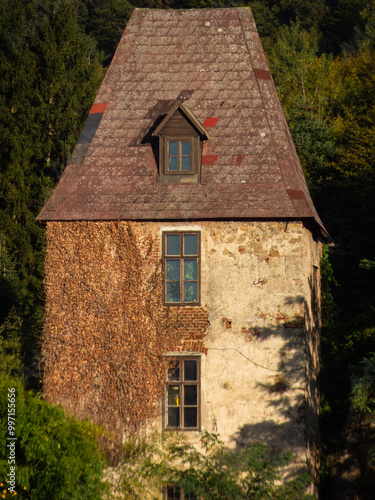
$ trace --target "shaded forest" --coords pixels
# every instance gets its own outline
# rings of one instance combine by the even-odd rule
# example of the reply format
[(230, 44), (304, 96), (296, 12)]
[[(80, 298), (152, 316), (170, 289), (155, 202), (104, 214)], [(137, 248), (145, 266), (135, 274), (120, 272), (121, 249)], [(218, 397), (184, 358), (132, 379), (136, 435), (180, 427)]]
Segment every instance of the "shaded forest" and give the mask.
[(252, 8), (284, 110), (318, 211), (336, 246), (326, 249), (323, 260), (323, 317), (321, 391), (321, 429), (322, 449), (321, 498), (372, 498), (375, 484), (375, 291), (374, 287), (375, 251), (375, 0), (256, 0), (252, 1), (218, 0), (58, 0), (0, 0), (0, 372), (0, 379), (12, 378), (38, 393), (42, 367), (39, 342), (43, 320), (43, 267), (45, 243), (45, 230), (35, 219), (57, 182), (76, 142), (95, 95), (128, 19), (134, 7), (169, 8), (210, 8), (248, 5)]

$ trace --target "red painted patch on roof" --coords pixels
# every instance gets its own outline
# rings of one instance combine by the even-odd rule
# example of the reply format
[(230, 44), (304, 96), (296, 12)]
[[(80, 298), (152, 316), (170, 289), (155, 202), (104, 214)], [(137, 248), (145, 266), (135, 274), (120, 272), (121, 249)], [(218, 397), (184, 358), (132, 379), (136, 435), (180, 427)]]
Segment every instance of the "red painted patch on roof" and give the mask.
[(99, 104), (94, 104), (90, 110), (89, 114), (99, 113), (103, 113), (104, 112), (106, 108), (108, 103), (101, 103)]
[(202, 165), (214, 165), (218, 158), (218, 155), (212, 155), (208, 156), (202, 156)]
[(306, 198), (304, 193), (302, 191), (298, 190), (293, 190), (287, 189), (289, 196), (292, 200), (301, 200)]
[(211, 117), (213, 118), (208, 118), (204, 121), (203, 126), (206, 127), (214, 127), (216, 124), (218, 120), (218, 118), (217, 118)]
[(270, 80), (271, 80), (271, 75), (269, 71), (267, 70), (258, 69), (254, 69), (254, 72), (257, 79)]

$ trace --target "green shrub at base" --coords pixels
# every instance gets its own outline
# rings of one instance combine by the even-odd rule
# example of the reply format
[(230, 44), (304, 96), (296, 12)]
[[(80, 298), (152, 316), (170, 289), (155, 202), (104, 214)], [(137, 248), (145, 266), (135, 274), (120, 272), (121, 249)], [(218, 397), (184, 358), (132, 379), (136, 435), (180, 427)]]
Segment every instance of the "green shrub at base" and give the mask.
[(15, 450), (16, 469), (15, 471), (17, 496), (6, 493), (6, 498), (14, 498), (38, 500), (81, 500), (88, 499), (93, 500), (102, 498), (106, 487), (103, 478), (104, 458), (100, 451), (95, 438), (97, 430), (92, 424), (67, 417), (60, 407), (52, 406), (30, 391), (25, 391), (22, 380), (3, 376), (0, 379), (0, 420), (2, 424), (0, 430), (0, 481), (5, 487), (1, 489), (0, 497), (7, 484), (5, 480), (10, 471), (10, 465), (8, 464), (9, 450), (6, 446), (8, 434), (7, 422), (8, 414), (8, 388), (14, 388), (16, 401), (15, 430), (17, 440)]
[(136, 443), (128, 442), (124, 449), (123, 461), (116, 470), (114, 476), (120, 478), (114, 486), (115, 491), (123, 493), (123, 498), (137, 500), (152, 500), (159, 499), (162, 490), (172, 486), (185, 493), (185, 499), (190, 493), (201, 500), (305, 500), (313, 498), (307, 493), (312, 480), (303, 466), (288, 472), (293, 475), (286, 474), (288, 466), (295, 464), (293, 454), (288, 451), (273, 451), (263, 444), (255, 443), (249, 447), (234, 452), (226, 449), (218, 435), (203, 431), (200, 436), (200, 449), (194, 448), (181, 434), (167, 433), (162, 436), (148, 436), (148, 440)]

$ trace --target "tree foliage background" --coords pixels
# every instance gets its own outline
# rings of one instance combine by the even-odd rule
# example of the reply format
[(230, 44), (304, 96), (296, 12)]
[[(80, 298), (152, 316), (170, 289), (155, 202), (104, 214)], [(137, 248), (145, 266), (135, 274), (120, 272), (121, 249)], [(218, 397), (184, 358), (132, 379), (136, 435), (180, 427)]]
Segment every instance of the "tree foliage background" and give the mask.
[(22, 376), (26, 385), (38, 389), (39, 343), (43, 310), (43, 264), (45, 239), (44, 228), (34, 221), (58, 179), (77, 139), (98, 87), (128, 19), (134, 7), (170, 8), (225, 7), (249, 5), (253, 10), (275, 81), (316, 206), (336, 246), (326, 251), (323, 263), (324, 326), (323, 330), (321, 390), (323, 469), (322, 497), (340, 499), (340, 492), (352, 489), (362, 499), (373, 485), (374, 467), (371, 451), (375, 441), (369, 418), (374, 415), (375, 290), (374, 286), (375, 222), (375, 1), (368, 0), (111, 0), (0, 0), (0, 340), (4, 355), (2, 366)]

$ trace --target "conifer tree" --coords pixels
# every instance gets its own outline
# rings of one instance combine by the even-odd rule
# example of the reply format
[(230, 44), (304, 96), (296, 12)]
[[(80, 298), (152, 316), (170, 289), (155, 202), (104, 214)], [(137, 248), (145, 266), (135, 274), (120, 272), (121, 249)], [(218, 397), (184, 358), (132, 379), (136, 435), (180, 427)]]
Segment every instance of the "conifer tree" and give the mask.
[(98, 48), (102, 53), (104, 64), (106, 66), (110, 63), (121, 37), (128, 20), (134, 7), (147, 7), (147, 5), (142, 5), (140, 0), (133, 2), (126, 0), (82, 0), (79, 9), (79, 20), (86, 33), (93, 37), (97, 44)]
[(25, 320), (23, 336), (24, 349), (29, 352), (40, 329), (43, 291), (42, 278), (44, 243), (44, 230), (34, 219), (51, 193), (54, 184), (60, 174), (75, 143), (102, 76), (98, 53), (92, 40), (84, 34), (77, 21), (77, 7), (73, 0), (32, 0), (26, 3), (21, 0), (0, 0), (0, 137), (0, 229), (3, 244), (14, 260), (21, 288), (16, 305)]

